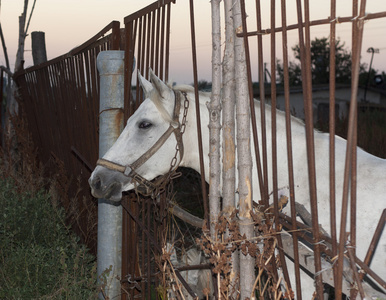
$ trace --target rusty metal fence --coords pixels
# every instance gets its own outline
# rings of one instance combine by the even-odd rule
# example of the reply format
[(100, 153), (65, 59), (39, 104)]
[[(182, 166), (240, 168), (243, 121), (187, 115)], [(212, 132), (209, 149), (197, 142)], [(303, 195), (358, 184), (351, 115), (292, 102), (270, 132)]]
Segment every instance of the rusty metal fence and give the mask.
[[(126, 195), (122, 201), (123, 210), (122, 241), (122, 299), (130, 299), (137, 298), (150, 299), (159, 293), (162, 277), (159, 271), (161, 267), (162, 245), (164, 245), (168, 216), (167, 193), (163, 192), (155, 199), (150, 197), (145, 198), (133, 193)], [(125, 119), (132, 115), (144, 99), (136, 75), (137, 70), (148, 79), (150, 67), (160, 78), (167, 81), (169, 69), (169, 46), (171, 13), (172, 5), (175, 1), (167, 0), (155, 2), (135, 13), (124, 18), (126, 40), (125, 45)]]
[[(313, 133), (312, 83), (310, 59), (310, 27), (329, 24), (330, 28), (330, 45), (336, 44), (335, 30), (338, 23), (350, 22), (352, 26), (352, 89), (348, 138), (349, 148), (347, 169), (355, 170), (354, 150), (356, 146), (355, 135), (359, 70), (360, 46), (363, 35), (363, 23), (369, 20), (386, 17), (386, 12), (365, 15), (365, 2), (359, 8), (358, 1), (353, 0), (353, 10), (349, 16), (338, 18), (335, 14), (336, 1), (330, 0), (331, 14), (324, 20), (310, 20), (309, 1), (297, 1), (297, 23), (288, 25), (285, 20), (288, 15), (286, 8), (286, 1), (280, 1), (281, 26), (277, 28), (275, 16), (275, 0), (271, 1), (270, 28), (263, 29), (261, 23), (262, 10), (260, 0), (255, 2), (255, 31), (247, 31), (247, 15), (254, 16), (254, 11), (246, 12), (245, 3), (241, 0), (243, 24), (243, 31), (238, 34), (238, 38), (243, 38), (246, 50), (250, 100), (253, 104), (252, 70), (256, 70), (259, 75), (261, 111), (265, 111), (265, 86), (264, 82), (265, 68), (263, 61), (263, 35), (269, 35), (271, 70), (271, 74), (276, 74), (276, 60), (279, 55), (275, 52), (279, 39), (283, 46), (282, 53), (284, 64), (288, 66), (288, 31), (297, 29), (300, 48), (307, 146), (307, 156), (304, 163), (309, 165), (308, 174), (310, 187), (311, 223), (305, 225), (296, 220), (297, 210), (294, 197), (290, 196), (291, 216), (285, 216), (275, 209), (275, 220), (279, 220), (277, 228), (282, 227), (288, 231), (293, 231), (293, 259), (295, 263), (296, 282), (290, 282), (285, 266), (284, 251), (283, 242), (280, 235), (277, 236), (280, 264), (283, 268), (284, 277), (288, 284), (297, 290), (296, 298), (301, 299), (302, 281), (299, 269), (305, 265), (300, 260), (298, 245), (298, 239), (310, 244), (315, 261), (313, 272), (318, 275), (322, 270), (321, 258), (326, 255), (332, 258), (345, 251), (344, 247), (348, 230), (353, 237), (348, 252), (354, 262), (374, 278), (381, 286), (385, 286), (384, 280), (376, 276), (368, 266), (373, 249), (379, 238), (385, 222), (384, 213), (378, 221), (378, 225), (366, 259), (362, 261), (354, 256), (356, 219), (351, 216), (349, 228), (345, 227), (347, 215), (355, 215), (355, 172), (346, 172), (343, 196), (343, 211), (341, 224), (336, 224), (336, 217), (331, 209), (332, 237), (324, 235), (319, 231), (316, 190), (317, 175), (315, 168)], [(157, 288), (159, 282), (156, 278), (160, 267), (159, 257), (163, 254), (162, 248), (165, 244), (165, 228), (156, 224), (166, 225), (168, 204), (164, 200), (144, 199), (132, 195), (122, 204), (129, 215), (125, 222), (124, 244), (132, 245), (126, 250), (122, 278), (125, 296), (150, 298)], [(162, 79), (167, 79), (167, 75), (157, 71), (157, 54), (163, 52), (157, 49), (159, 35), (153, 27), (163, 13), (143, 10), (146, 15), (132, 15), (125, 20), (135, 19), (135, 22), (126, 23), (126, 30), (139, 33), (136, 50), (130, 50), (126, 55), (135, 53), (147, 63), (139, 62), (139, 69), (147, 76), (147, 66), (152, 66)], [(263, 148), (262, 157), (256, 156), (262, 167), (259, 178), (260, 186), (264, 187), (262, 194), (262, 201), (269, 201), (268, 184), (272, 179), (278, 176), (277, 172), (268, 175), (268, 155), (273, 158), (273, 169), (275, 170), (277, 153), (268, 153), (268, 149), (275, 149), (275, 145), (268, 145), (265, 137), (268, 126), (272, 126), (272, 140), (276, 140), (276, 130), (273, 123), (269, 124), (262, 118), (261, 124), (255, 124), (255, 137), (260, 134), (261, 141), (255, 138), (255, 148)], [(330, 75), (329, 85), (330, 95), (329, 114), (335, 117), (335, 48), (331, 46)], [(335, 295), (339, 298), (342, 292), (343, 255), (338, 259), (329, 283), (335, 286)], [(193, 72), (196, 89), (196, 102), (198, 102), (197, 81), (197, 64), (196, 57), (193, 1), (190, 1)], [(288, 149), (288, 158), (290, 182), (289, 191), (292, 196), (296, 182), (290, 177), (293, 172), (291, 130), (287, 127)], [(287, 117), (291, 111), (290, 100), (289, 71), (284, 69), (284, 89)], [(273, 79), (270, 84), (270, 104), (276, 108), (277, 83)], [(334, 151), (330, 150), (331, 164), (330, 173), (331, 187), (335, 186)], [(319, 298), (325, 292), (321, 276), (316, 276), (316, 294)], [(140, 102), (140, 91), (136, 90), (136, 102), (132, 103), (132, 94), (126, 94), (127, 101), (135, 109)], [(257, 53), (251, 53), (249, 49), (250, 40), (255, 37), (258, 45)], [(335, 118), (329, 118), (330, 137), (335, 136)], [(331, 206), (336, 207), (335, 190), (331, 189)], [(252, 65), (251, 56), (258, 56), (258, 66)], [(300, 235), (295, 232), (304, 230), (310, 231), (311, 235)], [(356, 283), (360, 294), (364, 294), (358, 279)], [(131, 55), (127, 69), (130, 71), (133, 64)], [(157, 212), (154, 219), (150, 220), (150, 211)], [(338, 236), (336, 227), (341, 227), (341, 232), (346, 233)], [(330, 250), (322, 243), (326, 242), (332, 245)], [(334, 149), (334, 142), (332, 137), (330, 149)], [(277, 196), (277, 186), (272, 190)], [(349, 196), (349, 184), (353, 193)], [(348, 202), (352, 200), (350, 212)], [(129, 84), (131, 75), (126, 78)], [(185, 288), (189, 287), (181, 280)], [(351, 296), (356, 295), (354, 289)], [(207, 206), (205, 212), (208, 215)]]
[(30, 132), (37, 150), (38, 159), (44, 167), (47, 176), (55, 179), (66, 194), (64, 206), (69, 216), (77, 223), (73, 226), (84, 242), (95, 251), (96, 243), (96, 223), (97, 217), (96, 202), (90, 195), (87, 181), (98, 157), (99, 78), (96, 63), (96, 59), (99, 52), (105, 50), (117, 50), (121, 48), (121, 32), (119, 22), (113, 21), (88, 41), (68, 53), (42, 64), (25, 69), (15, 74), (14, 79), (19, 87), (22, 111), (28, 122)]
[[(385, 223), (385, 211), (373, 222), (378, 225), (376, 231), (368, 234), (374, 235), (363, 262), (355, 256), (356, 240), (357, 215), (356, 208), (356, 142), (357, 115), (359, 70), (362, 42), (364, 31), (364, 23), (370, 20), (386, 17), (386, 12), (366, 13), (366, 1), (352, 1), (352, 12), (344, 17), (336, 17), (336, 0), (326, 1), (330, 8), (330, 15), (324, 19), (310, 20), (310, 1), (296, 1), (297, 24), (286, 24), (288, 15), (286, 1), (270, 1), (270, 28), (262, 28), (261, 18), (264, 13), (259, 0), (255, 2), (255, 31), (247, 31), (247, 15), (252, 16), (254, 11), (246, 11), (244, 0), (241, 1), (243, 24), (243, 32), (237, 34), (239, 38), (243, 38), (246, 49), (250, 99), (253, 103), (252, 70), (251, 56), (256, 53), (250, 53), (249, 46), (254, 37), (257, 42), (258, 71), (259, 77), (261, 111), (265, 111), (264, 106), (266, 101), (264, 80), (265, 68), (263, 61), (263, 35), (269, 36), (271, 70), (272, 78), (270, 85), (270, 105), (276, 107), (277, 84), (275, 79), (277, 58), (281, 55), (284, 62), (284, 82), (285, 108), (288, 120), (291, 109), (290, 102), (288, 36), (289, 31), (297, 29), (301, 64), (301, 78), (304, 103), (307, 150), (307, 157), (304, 162), (308, 167), (308, 174), (310, 190), (311, 218), (312, 237), (309, 241), (312, 245), (313, 254), (315, 258), (315, 274), (322, 274), (321, 257), (326, 255), (332, 258), (337, 257), (337, 262), (334, 266), (334, 275), (330, 284), (335, 287), (335, 297), (340, 298), (342, 293), (343, 263), (344, 257), (343, 253), (347, 250), (350, 262), (358, 265), (375, 279), (381, 286), (385, 287), (385, 281), (372, 272), (368, 266), (375, 247), (381, 237), (381, 229)], [(313, 116), (313, 87), (311, 69), (311, 27), (321, 25), (329, 25), (329, 45), (336, 45), (336, 27), (341, 23), (351, 23), (352, 42), (351, 49), (352, 68), (351, 73), (351, 96), (348, 125), (346, 165), (344, 175), (342, 209), (342, 219), (338, 225), (335, 209), (337, 205), (336, 185), (335, 170), (335, 117), (329, 117), (330, 148), (329, 155), (330, 189), (330, 207), (331, 237), (321, 233), (318, 221), (317, 183), (318, 175), (316, 171)], [(291, 283), (299, 292), (294, 296), (300, 300), (301, 283), (302, 281), (298, 270), (302, 265), (297, 244), (300, 237), (297, 232), (303, 225), (296, 221), (296, 217), (299, 212), (295, 205), (294, 186), (298, 183), (293, 181), (293, 148), (291, 137), (291, 129), (288, 125), (286, 129), (289, 185), (292, 216), (281, 215), (275, 209), (275, 218), (287, 231), (293, 231), (293, 258), (295, 263), (296, 281)], [(277, 178), (277, 152), (276, 144), (268, 145), (265, 136), (266, 128), (271, 125), (272, 141), (276, 141), (276, 112), (272, 109), (272, 123), (268, 125), (262, 115), (262, 122), (256, 126), (262, 128), (259, 142), (262, 149), (262, 157), (256, 156), (256, 160), (260, 160), (263, 168), (259, 177), (260, 183), (266, 190), (262, 196), (263, 200), (269, 198), (267, 189), (269, 180), (266, 151), (272, 147), (272, 167), (273, 195), (278, 193)], [(329, 61), (329, 116), (335, 116), (336, 86), (335, 70), (336, 66), (335, 47), (330, 46)], [(357, 291), (351, 290), (351, 298), (359, 292), (361, 299), (365, 295), (359, 279), (364, 276), (354, 274)], [(322, 276), (315, 276), (316, 285), (315, 290), (318, 298), (322, 296), (324, 291)], [(278, 234), (278, 247), (282, 266), (285, 271), (283, 244)], [(281, 10), (281, 20), (276, 19), (276, 6)], [(255, 130), (255, 149), (259, 147), (257, 138), (258, 134)], [(280, 40), (282, 47), (281, 51), (276, 50)], [(330, 250), (323, 242), (331, 243)], [(350, 237), (348, 246), (347, 233)], [(352, 271), (356, 273), (356, 266)], [(345, 226), (348, 219), (349, 225)]]
[[(59, 170), (67, 170), (67, 179), (62, 184), (72, 197), (78, 197), (76, 211), (89, 215), (91, 210), (96, 215), (96, 203), (90, 196), (87, 180), (98, 158), (98, 133), (99, 91), (96, 64), (96, 55), (103, 50), (125, 49), (125, 120), (131, 115), (143, 100), (133, 69), (137, 69), (147, 78), (150, 66), (161, 79), (167, 81), (169, 76), (169, 36), (172, 0), (158, 1), (139, 11), (126, 17), (124, 21), (124, 32), (120, 30), (118, 22), (113, 22), (91, 39), (67, 54), (41, 65), (24, 70), (13, 76), (21, 89), (24, 112), (27, 118), (34, 141), (38, 149), (39, 160), (44, 164), (51, 175), (57, 174)], [(339, 237), (333, 228), (331, 237), (332, 249), (327, 251), (320, 242), (330, 237), (321, 236), (318, 229), (318, 214), (316, 202), (316, 180), (313, 139), (311, 67), (309, 63), (310, 51), (310, 27), (329, 23), (330, 29), (330, 44), (335, 44), (336, 23), (352, 22), (352, 66), (359, 66), (360, 53), (364, 21), (386, 17), (386, 12), (365, 15), (365, 3), (359, 7), (358, 1), (353, 0), (353, 10), (349, 16), (337, 18), (335, 14), (336, 0), (331, 0), (331, 15), (324, 20), (309, 20), (309, 0), (297, 1), (298, 23), (286, 25), (286, 0), (281, 1), (281, 27), (276, 26), (275, 13), (271, 13), (271, 26), (267, 29), (262, 29), (260, 0), (256, 0), (256, 31), (247, 31), (245, 3), (241, 0), (244, 31), (237, 36), (243, 39), (246, 48), (250, 98), (253, 103), (252, 74), (253, 67), (259, 71), (261, 103), (265, 104), (264, 93), (263, 35), (269, 35), (271, 48), (271, 74), (276, 74), (276, 43), (281, 32), (284, 65), (288, 64), (288, 50), (287, 31), (298, 30), (302, 71), (302, 87), (304, 95), (305, 118), (310, 166), (309, 173), (311, 191), (312, 237), (310, 241), (315, 245), (313, 250), (316, 258), (315, 272), (321, 271), (320, 258), (327, 253), (332, 256), (343, 252), (345, 234)], [(160, 260), (165, 242), (169, 215), (167, 202), (170, 195), (169, 189), (156, 198), (143, 198), (133, 193), (126, 194), (121, 204), (124, 208), (122, 250), (122, 299), (139, 298), (147, 299), (158, 297), (161, 293), (158, 289), (162, 281)], [(352, 72), (352, 91), (348, 140), (352, 150), (355, 146), (356, 110), (359, 69), (355, 67)], [(330, 76), (330, 115), (335, 115), (335, 83), (334, 72), (335, 60), (334, 47), (331, 47)], [(198, 99), (193, 0), (191, 0), (191, 25), (193, 72), (196, 89), (196, 99)], [(277, 213), (276, 218), (285, 229), (295, 231), (303, 225), (296, 221), (295, 212), (290, 218)], [(91, 246), (95, 247), (95, 240), (86, 240), (93, 230), (86, 218), (79, 218), (78, 231)], [(355, 185), (355, 172), (351, 172), (351, 179), (346, 174), (344, 195), (345, 214), (348, 214), (349, 184)], [(257, 157), (262, 164), (261, 186), (268, 185), (267, 156)], [(286, 111), (290, 111), (290, 91), (287, 68), (284, 72), (285, 83)], [(257, 54), (249, 52), (250, 39), (257, 38), (258, 49)], [(271, 83), (271, 105), (275, 108), (276, 85), (274, 79)], [(321, 277), (316, 277), (316, 290), (319, 295), (323, 294)], [(356, 263), (369, 272), (368, 259), (362, 262), (355, 258)], [(351, 151), (348, 157), (349, 166), (355, 171), (355, 160)], [(335, 119), (330, 118), (330, 134), (334, 137)], [(253, 54), (258, 56), (258, 67), (252, 65), (250, 58)], [(295, 248), (294, 262), (297, 270), (301, 264)], [(350, 231), (355, 237), (355, 218), (351, 218)], [(301, 280), (298, 274), (293, 285), (300, 291)], [(268, 146), (263, 137), (260, 143), (266, 156)], [(336, 273), (341, 274), (343, 261), (339, 258)], [(265, 134), (267, 123), (261, 122), (261, 133)], [(334, 183), (334, 168), (332, 164), (330, 178)], [(379, 220), (379, 229), (384, 225), (385, 218), (383, 213), (383, 219)], [(289, 174), (293, 173), (291, 159), (289, 159)], [(335, 286), (339, 287), (340, 276), (336, 276)], [(271, 0), (271, 8), (275, 12), (275, 1)], [(333, 223), (346, 232), (344, 225)], [(374, 244), (380, 234), (379, 230), (374, 237)], [(290, 180), (290, 190), (294, 189), (294, 182)], [(297, 237), (294, 233), (294, 245), (297, 245)], [(283, 249), (278, 235), (279, 249)], [(296, 213), (294, 198), (291, 203)], [(68, 210), (70, 203), (63, 203)], [(208, 215), (207, 203), (204, 214)], [(335, 160), (331, 150), (331, 161)], [(256, 148), (260, 145), (255, 138)], [(293, 146), (289, 140), (289, 150)], [(331, 196), (333, 206), (335, 196)], [(356, 202), (354, 194), (351, 201)], [(251, 17), (254, 12), (247, 12)], [(292, 135), (288, 129), (287, 136)], [(274, 160), (277, 154), (272, 153)], [(267, 189), (265, 195), (268, 202)], [(336, 220), (332, 213), (331, 219)], [(384, 284), (381, 278), (379, 284)]]

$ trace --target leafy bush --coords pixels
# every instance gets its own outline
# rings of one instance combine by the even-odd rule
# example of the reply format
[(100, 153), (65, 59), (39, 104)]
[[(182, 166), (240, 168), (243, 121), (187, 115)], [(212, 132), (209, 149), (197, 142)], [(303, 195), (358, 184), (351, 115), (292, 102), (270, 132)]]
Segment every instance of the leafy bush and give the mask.
[(65, 213), (63, 209), (55, 205), (47, 192), (42, 191), (29, 193), (19, 191), (20, 187), (11, 180), (7, 179), (0, 179), (0, 203), (1, 207), (0, 220), (0, 299), (96, 299), (97, 285), (96, 265), (95, 258), (87, 250), (85, 246), (80, 244), (78, 239), (65, 224)]

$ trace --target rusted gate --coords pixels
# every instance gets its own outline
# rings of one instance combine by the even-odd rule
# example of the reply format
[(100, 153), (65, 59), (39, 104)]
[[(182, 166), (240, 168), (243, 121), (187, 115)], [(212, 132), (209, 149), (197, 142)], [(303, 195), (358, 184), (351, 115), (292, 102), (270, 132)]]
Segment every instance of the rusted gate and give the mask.
[[(139, 196), (134, 193), (130, 193), (123, 198), (122, 203), (124, 210), (123, 214), (122, 261), (122, 299), (131, 299), (138, 297), (145, 299), (153, 298), (158, 292), (162, 279), (159, 272), (162, 249), (168, 217), (167, 191), (163, 191), (157, 198)], [(128, 16), (124, 19), (126, 40), (125, 45), (125, 120), (134, 113), (143, 100), (142, 90), (137, 86), (139, 85), (136, 74), (137, 70), (148, 79), (150, 67), (161, 78), (167, 82), (169, 69), (169, 40), (171, 12), (173, 0), (155, 2), (139, 11)], [(131, 72), (136, 64), (135, 73)]]
[[(271, 28), (263, 29), (261, 23), (262, 8), (259, 0), (255, 2), (256, 15), (254, 19), (257, 30), (251, 32), (247, 31), (245, 3), (241, 0), (243, 24), (244, 30), (238, 34), (238, 38), (243, 38), (246, 49), (248, 75), (249, 79), (249, 94), (253, 102), (252, 75), (252, 68), (258, 69), (260, 88), (260, 98), (262, 105), (265, 105), (265, 89), (264, 80), (265, 68), (263, 58), (263, 35), (270, 35), (270, 44), (271, 74), (276, 74), (276, 44), (281, 33), (284, 65), (288, 65), (288, 50), (287, 31), (298, 30), (301, 57), (302, 75), (302, 89), (304, 94), (305, 120), (306, 125), (308, 157), (304, 159), (310, 161), (309, 177), (311, 189), (311, 222), (308, 228), (312, 228), (313, 235), (305, 237), (313, 246), (313, 255), (315, 255), (315, 272), (321, 272), (320, 260), (322, 255), (335, 256), (337, 252), (343, 253), (345, 235), (338, 236), (334, 228), (331, 237), (325, 236), (319, 232), (316, 199), (316, 179), (313, 137), (311, 67), (309, 63), (310, 51), (310, 27), (329, 24), (330, 28), (330, 44), (335, 45), (335, 24), (348, 22), (352, 23), (352, 63), (354, 67), (352, 73), (352, 91), (348, 140), (353, 154), (355, 145), (356, 109), (359, 69), (360, 45), (363, 34), (363, 22), (373, 19), (386, 17), (386, 12), (365, 15), (365, 6), (364, 1), (359, 10), (358, 1), (353, 0), (353, 11), (346, 17), (337, 17), (335, 13), (336, 1), (331, 0), (331, 15), (324, 20), (310, 20), (309, 11), (310, 1), (297, 1), (298, 23), (286, 25), (286, 0), (280, 2), (282, 16), (281, 27), (276, 27), (275, 12), (275, 0), (271, 1)], [(162, 255), (162, 241), (165, 237), (165, 226), (168, 204), (164, 194), (158, 199), (142, 199), (132, 194), (124, 200), (123, 205), (128, 214), (125, 218), (123, 238), (123, 257), (122, 280), (124, 296), (149, 298), (156, 290), (160, 282), (156, 274), (160, 255)], [(167, 37), (163, 37), (163, 29), (158, 33), (158, 28), (167, 28), (170, 19), (166, 18), (166, 24), (162, 22), (164, 14), (168, 15), (171, 11), (163, 9), (158, 2), (125, 19), (126, 35), (133, 38), (125, 43), (133, 48), (126, 47), (126, 85), (130, 86), (134, 54), (138, 56), (138, 69), (147, 77), (148, 66), (152, 66), (161, 79), (167, 80), (167, 69), (157, 70), (167, 58), (162, 54), (168, 52)], [(256, 158), (261, 161), (262, 168), (261, 184), (267, 186), (270, 179), (267, 169), (267, 144), (264, 138), (268, 124), (264, 120), (258, 127), (263, 137), (260, 141), (264, 156)], [(280, 220), (280, 225), (288, 231), (301, 229), (305, 225), (296, 221), (295, 199), (290, 199), (293, 213), (290, 217), (282, 215), (276, 210), (276, 220)], [(330, 75), (330, 115), (335, 116), (335, 49), (331, 46)], [(343, 215), (355, 214), (354, 207), (349, 213), (347, 204), (349, 200), (348, 183), (355, 185), (355, 172), (351, 173), (351, 180), (346, 172)], [(197, 82), (195, 47), (193, 1), (191, 1), (191, 25), (193, 70), (195, 85)], [(130, 89), (125, 94), (126, 103), (131, 106), (129, 116), (142, 100), (139, 89), (135, 89), (135, 101)], [(299, 292), (301, 283), (299, 272), (300, 264), (296, 248), (298, 235), (294, 233), (296, 282), (291, 283)], [(252, 54), (249, 49), (250, 39), (255, 36), (257, 40), (258, 48), (257, 52), (258, 66), (252, 65), (250, 58)], [(286, 110), (289, 117), (290, 107), (290, 88), (288, 80), (288, 68), (284, 71)], [(356, 218), (350, 218), (350, 229), (344, 229), (344, 220), (340, 225), (333, 221), (333, 227), (339, 227), (355, 236)], [(358, 265), (369, 273), (372, 271), (367, 267), (369, 257), (362, 263), (349, 248), (349, 253)], [(270, 84), (271, 105), (275, 108), (277, 91), (275, 79)], [(323, 286), (320, 276), (316, 276), (316, 292), (320, 297), (323, 293)], [(333, 283), (337, 288), (339, 295), (342, 276), (334, 276)], [(330, 118), (330, 135), (335, 136), (335, 118)], [(374, 233), (374, 239), (370, 247), (369, 258), (373, 247), (380, 235), (380, 229)], [(339, 258), (335, 273), (342, 274), (343, 261)], [(332, 244), (332, 249), (328, 249), (321, 244), (324, 239)], [(291, 155), (289, 151), (289, 174), (293, 173)], [(289, 150), (293, 148), (290, 138), (290, 129), (287, 129)], [(355, 169), (355, 159), (349, 159), (348, 167)], [(330, 177), (334, 187), (334, 168), (332, 165)], [(385, 220), (384, 215), (379, 221), (378, 229), (383, 226)], [(335, 206), (335, 195), (331, 196), (332, 206)], [(284, 249), (278, 235), (279, 249)], [(292, 178), (289, 190), (293, 190), (294, 183)], [(155, 213), (155, 218), (151, 219), (150, 209)], [(334, 162), (334, 154), (331, 150), (331, 161)], [(271, 153), (275, 164), (276, 153)], [(331, 221), (335, 219), (335, 215), (331, 212)], [(249, 12), (248, 16), (253, 16), (255, 12)], [(354, 192), (350, 198), (355, 201)], [(378, 283), (385, 285), (381, 278)], [(161, 45), (165, 41), (165, 51)], [(274, 171), (273, 178), (279, 176)], [(281, 256), (282, 266), (285, 259)], [(259, 146), (256, 138), (255, 147)], [(361, 285), (357, 282), (360, 293)], [(275, 134), (274, 126), (271, 131)]]
[[(336, 16), (336, 0), (330, 0), (330, 15), (324, 19), (310, 20), (310, 0), (296, 1), (297, 15), (297, 24), (287, 24), (288, 15), (286, 1), (270, 1), (270, 28), (262, 28), (261, 18), (264, 13), (259, 0), (255, 0), (255, 11), (246, 12), (244, 0), (240, 0), (242, 9), (243, 29), (237, 36), (243, 38), (246, 50), (247, 70), (249, 81), (249, 96), (253, 102), (252, 69), (256, 67), (251, 62), (251, 56), (256, 54), (250, 52), (249, 45), (254, 37), (257, 42), (258, 56), (259, 91), (261, 107), (261, 111), (264, 111), (266, 88), (264, 84), (265, 67), (263, 61), (263, 36), (267, 35), (270, 39), (270, 58), (272, 78), (277, 74), (276, 65), (276, 59), (281, 55), (284, 62), (284, 83), (285, 107), (288, 117), (291, 110), (288, 64), (288, 31), (297, 30), (300, 51), (306, 131), (308, 171), (310, 188), (311, 218), (312, 237), (308, 240), (312, 245), (313, 254), (315, 258), (315, 274), (322, 272), (321, 259), (323, 255), (334, 257), (339, 253), (346, 251), (352, 264), (356, 264), (369, 274), (373, 273), (368, 267), (375, 246), (379, 240), (385, 223), (385, 211), (378, 220), (372, 221), (379, 224), (376, 231), (370, 233), (373, 237), (366, 257), (363, 262), (355, 256), (356, 238), (356, 156), (356, 138), (359, 66), (363, 35), (364, 23), (370, 20), (386, 17), (386, 12), (381, 12), (366, 14), (366, 1), (352, 0), (352, 11), (343, 17)], [(335, 148), (334, 140), (336, 119), (329, 117), (330, 148), (330, 204), (333, 208), (330, 212), (331, 228), (331, 237), (323, 234), (319, 231), (316, 183), (318, 175), (315, 168), (314, 130), (312, 97), (313, 89), (311, 70), (311, 27), (321, 25), (330, 25), (329, 40), (330, 45), (336, 45), (336, 26), (341, 23), (352, 23), (352, 44), (351, 97), (348, 126), (348, 153), (347, 151), (342, 206), (342, 220), (340, 224), (336, 223), (335, 209), (336, 205), (336, 197), (342, 196), (335, 194)], [(261, 142), (262, 156), (255, 159), (261, 160), (263, 176), (259, 179), (265, 187), (273, 179), (274, 195), (279, 187), (274, 185), (278, 177), (277, 170), (277, 152), (272, 152), (272, 179), (268, 177), (267, 164), (267, 149), (272, 147), (272, 151), (277, 151), (275, 144), (267, 145), (265, 137), (266, 127), (272, 125), (272, 140), (276, 140), (276, 112), (272, 109), (271, 124), (266, 123), (262, 115), (262, 122), (256, 126), (261, 128), (261, 137), (259, 132), (255, 132), (255, 147)], [(305, 226), (296, 221), (296, 215), (299, 211), (295, 205), (295, 200), (291, 195), (291, 216), (280, 215), (275, 209), (275, 217), (286, 230), (293, 230), (295, 270), (299, 270), (300, 265), (297, 242), (299, 237), (296, 231)], [(329, 116), (335, 116), (336, 81), (335, 74), (335, 47), (330, 46), (329, 83), (330, 100), (329, 105)], [(342, 291), (343, 255), (339, 255), (334, 269), (335, 275), (331, 283), (336, 287), (335, 292), (336, 297), (340, 297)], [(288, 161), (290, 182), (289, 191), (292, 196), (296, 183), (293, 179), (293, 171), (292, 151), (296, 151), (293, 147), (291, 139), (291, 128), (287, 125), (286, 132), (288, 144)], [(277, 82), (273, 78), (270, 83), (270, 105), (276, 108)], [(354, 277), (357, 285), (357, 291), (353, 290), (351, 296), (359, 292), (362, 298), (364, 294), (360, 280), (364, 276), (357, 273)], [(316, 292), (319, 298), (323, 293), (322, 276), (315, 276)], [(255, 20), (254, 26), (257, 30), (247, 31), (247, 15)], [(292, 282), (292, 287), (296, 287), (300, 291), (301, 282), (300, 273), (296, 274), (296, 282)], [(385, 280), (374, 275), (374, 279), (381, 285), (385, 287)], [(276, 19), (276, 7), (281, 10), (281, 20)], [(278, 239), (278, 250), (283, 249), (282, 241), (279, 234)], [(278, 40), (282, 45), (281, 51), (277, 51)], [(347, 238), (346, 231), (350, 236), (350, 243), (347, 247)], [(332, 245), (329, 248), (322, 244), (326, 242)], [(284, 255), (279, 258), (283, 267)], [(350, 220), (350, 225), (346, 228), (346, 220)], [(302, 297), (298, 293), (295, 297)]]
[(98, 157), (98, 131), (99, 93), (99, 78), (96, 65), (96, 59), (99, 52), (105, 50), (117, 50), (121, 48), (121, 32), (119, 22), (113, 21), (88, 41), (68, 53), (42, 64), (25, 69), (14, 75), (14, 79), (20, 88), (23, 112), (28, 122), (33, 141), (37, 149), (37, 157), (44, 167), (47, 175), (57, 181), (65, 195), (63, 204), (69, 215), (77, 232), (92, 250), (96, 252), (96, 227), (97, 217), (96, 202), (90, 195), (87, 181)]

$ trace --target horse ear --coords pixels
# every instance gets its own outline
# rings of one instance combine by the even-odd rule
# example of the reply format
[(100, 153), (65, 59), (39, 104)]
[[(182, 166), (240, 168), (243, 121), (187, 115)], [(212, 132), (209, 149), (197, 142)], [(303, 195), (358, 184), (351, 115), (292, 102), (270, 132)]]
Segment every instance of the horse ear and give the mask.
[(148, 97), (151, 91), (152, 89), (153, 91), (153, 87), (152, 83), (147, 80), (141, 75), (139, 69), (137, 75), (138, 76), (138, 80), (145, 94), (146, 98)]
[(160, 96), (164, 99), (168, 100), (169, 99), (174, 99), (173, 96), (173, 90), (168, 86), (154, 74), (153, 70), (150, 67), (149, 71), (150, 77), (151, 82), (158, 92)]

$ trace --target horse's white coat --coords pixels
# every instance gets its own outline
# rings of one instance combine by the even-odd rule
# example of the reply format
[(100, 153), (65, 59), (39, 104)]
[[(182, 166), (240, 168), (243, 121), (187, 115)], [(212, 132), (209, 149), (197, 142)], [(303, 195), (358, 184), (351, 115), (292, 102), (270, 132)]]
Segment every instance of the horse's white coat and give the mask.
[[(358, 172), (357, 179), (357, 256), (363, 260), (381, 214), (386, 205), (386, 160), (375, 157), (358, 148), (357, 155)], [(122, 165), (131, 164), (143, 153), (154, 144), (157, 140), (167, 129), (169, 125), (162, 116), (153, 101), (147, 98), (128, 121), (127, 125), (116, 143), (106, 154), (104, 158)], [(315, 131), (315, 149), (319, 222), (326, 231), (330, 234), (329, 205), (329, 135)], [(305, 127), (303, 123), (294, 117), (291, 122), (292, 130), (293, 154), (296, 201), (302, 204), (310, 211), (305, 133)], [(192, 89), (184, 87), (178, 89), (186, 91), (191, 101), (187, 119), (186, 128), (183, 138), (185, 153), (180, 165), (192, 168), (200, 173), (197, 139), (194, 94)], [(136, 171), (148, 180), (167, 172), (175, 152), (176, 141), (173, 134), (156, 154)], [(284, 187), (281, 193), (289, 195), (289, 191), (285, 190), (288, 185), (288, 176), (287, 153), (285, 129), (285, 118), (283, 113), (278, 111), (277, 118), (278, 184), (279, 188)], [(336, 178), (337, 224), (340, 224), (341, 204), (346, 146), (346, 141), (336, 136)], [(172, 115), (174, 104), (174, 97), (171, 89), (151, 73), (152, 84), (141, 78), (145, 94), (154, 96), (154, 92), (157, 92), (166, 110)], [(133, 185), (128, 178), (99, 166), (91, 174), (90, 183), (97, 177), (102, 177), (102, 186), (107, 190), (112, 181), (119, 182), (121, 190), (110, 196), (114, 199), (119, 199), (121, 191), (133, 189)], [(379, 243), (370, 267), (382, 278), (386, 278), (386, 233), (384, 232)], [(204, 153), (209, 154), (209, 130), (207, 126), (209, 119), (206, 103), (210, 100), (210, 94), (201, 92), (199, 105), (201, 114)], [(314, 288), (312, 279), (307, 276), (302, 276), (302, 293), (304, 299), (311, 299)], [(271, 177), (271, 136), (270, 127), (267, 125), (268, 164)], [(208, 182), (209, 168), (208, 156), (204, 155), (206, 179)], [(254, 184), (253, 189), (254, 198), (258, 199), (260, 194), (258, 184)], [(255, 107), (256, 111), (257, 124), (260, 124), (260, 108), (256, 101)], [(139, 124), (145, 121), (152, 124), (151, 128), (143, 129), (139, 128)], [(270, 125), (271, 107), (266, 108), (266, 122)], [(253, 168), (253, 182), (257, 182), (256, 174), (256, 164)], [(98, 191), (93, 188), (94, 195), (103, 196), (103, 191)], [(270, 184), (270, 192), (273, 190)], [(289, 213), (289, 207), (285, 213)], [(290, 270), (294, 266), (290, 264)]]

